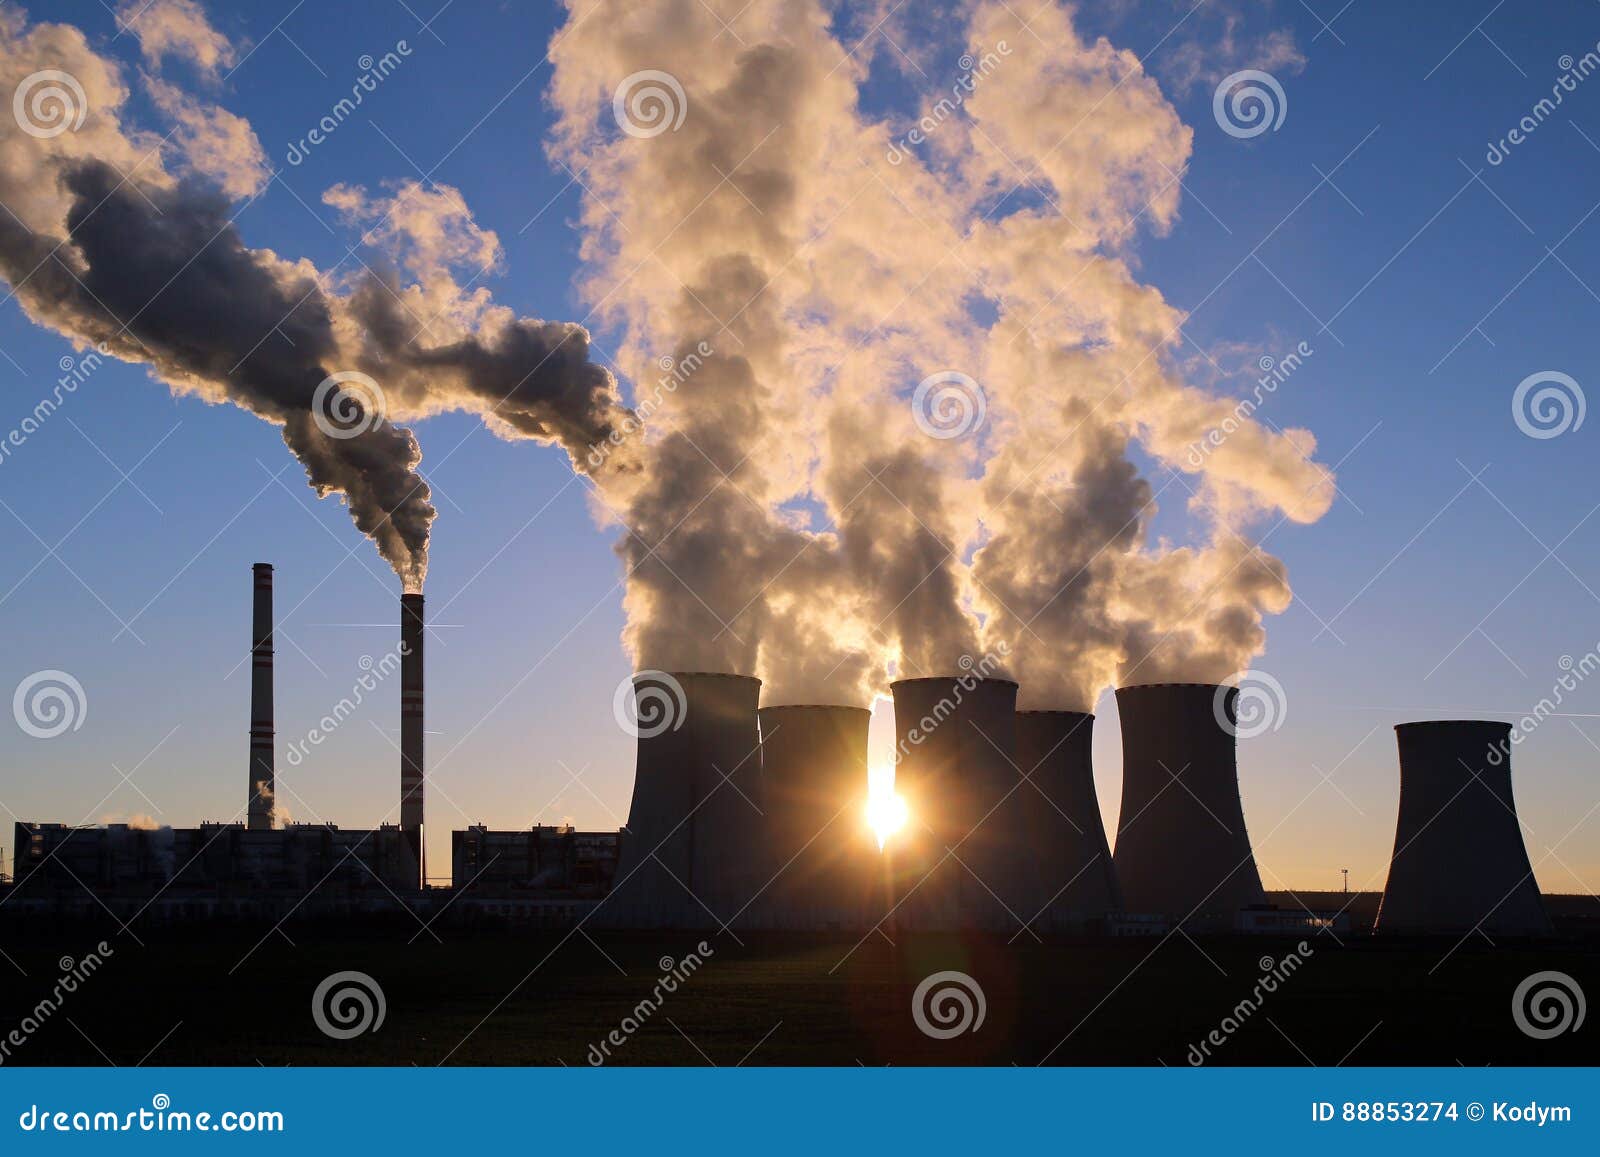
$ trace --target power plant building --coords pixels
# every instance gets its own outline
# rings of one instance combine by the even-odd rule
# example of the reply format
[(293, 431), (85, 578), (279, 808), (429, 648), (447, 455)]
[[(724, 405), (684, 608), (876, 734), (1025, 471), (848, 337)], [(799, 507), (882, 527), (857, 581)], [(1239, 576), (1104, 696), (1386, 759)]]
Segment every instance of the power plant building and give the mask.
[(464, 895), (488, 898), (511, 899), (565, 893), (575, 898), (596, 899), (609, 892), (617, 870), (619, 832), (580, 832), (569, 826), (536, 826), (527, 830), (497, 831), (475, 824), (464, 831), (452, 832), (452, 877), (455, 888)]

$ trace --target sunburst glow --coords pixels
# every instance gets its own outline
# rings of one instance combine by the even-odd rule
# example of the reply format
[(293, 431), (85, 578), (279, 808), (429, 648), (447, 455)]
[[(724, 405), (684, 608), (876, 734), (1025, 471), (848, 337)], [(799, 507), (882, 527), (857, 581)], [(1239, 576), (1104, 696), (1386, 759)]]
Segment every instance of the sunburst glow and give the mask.
[(909, 810), (905, 800), (889, 786), (880, 789), (875, 785), (868, 798), (866, 808), (866, 820), (876, 837), (881, 851), (890, 837), (904, 828), (909, 816)]

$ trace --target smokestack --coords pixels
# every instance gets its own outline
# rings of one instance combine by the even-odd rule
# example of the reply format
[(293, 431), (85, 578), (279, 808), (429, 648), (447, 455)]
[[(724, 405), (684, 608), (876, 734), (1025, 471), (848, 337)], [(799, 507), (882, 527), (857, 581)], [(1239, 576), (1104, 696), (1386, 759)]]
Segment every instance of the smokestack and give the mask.
[(760, 679), (723, 673), (645, 671), (633, 676), (638, 740), (635, 784), (614, 887), (598, 918), (609, 926), (649, 928), (719, 928), (737, 917), (768, 877), (761, 876), (761, 757), (757, 713)]
[(759, 902), (758, 924), (783, 929), (820, 930), (861, 927), (867, 921), (868, 903), (881, 859), (865, 821), (869, 710), (850, 706), (792, 705), (767, 707), (760, 710), (766, 837), (765, 865), (770, 869), (758, 885), (773, 881)]
[(953, 675), (902, 680), (892, 683), (897, 737), (896, 790), (906, 802), (909, 817), (903, 839), (896, 840), (892, 866), (897, 925), (917, 930), (1008, 929), (1027, 922), (1032, 913), (1022, 911), (1038, 888), (1027, 832), (1028, 801), (1015, 760), (1017, 683), (1007, 680)]
[(422, 845), (424, 821), (424, 632), (424, 596), (419, 593), (405, 593), (401, 599), (401, 709), (400, 828), (406, 833), (417, 857), (419, 876), (425, 880)]
[(1097, 798), (1093, 773), (1092, 744), (1094, 716), (1086, 712), (1052, 711), (1019, 711), (1017, 718), (1017, 752), (1020, 769), (1032, 782), (1021, 790), (1029, 811), (1031, 834), (1028, 845), (1038, 864), (1040, 893), (1027, 914), (1043, 930), (1076, 929), (1121, 908), (1121, 898)]
[(1237, 688), (1197, 683), (1167, 683), (1124, 687), (1116, 691), (1123, 743), (1124, 776), (1114, 865), (1127, 909), (1134, 912), (1163, 914), (1192, 929), (1232, 931), (1239, 909), (1266, 901), (1242, 814), (1236, 764)]
[(252, 688), (249, 745), (247, 824), (248, 830), (270, 830), (274, 825), (275, 783), (274, 676), (273, 667), (273, 567), (267, 563), (257, 563), (253, 565), (252, 664)]
[(1395, 845), (1388, 879), (1375, 928), (1381, 932), (1465, 934), (1477, 928), (1489, 935), (1539, 936), (1553, 933), (1529, 860), (1515, 807), (1510, 772), (1511, 724), (1492, 721), (1431, 721), (1399, 724), (1396, 728), (1400, 765), (1400, 795)]

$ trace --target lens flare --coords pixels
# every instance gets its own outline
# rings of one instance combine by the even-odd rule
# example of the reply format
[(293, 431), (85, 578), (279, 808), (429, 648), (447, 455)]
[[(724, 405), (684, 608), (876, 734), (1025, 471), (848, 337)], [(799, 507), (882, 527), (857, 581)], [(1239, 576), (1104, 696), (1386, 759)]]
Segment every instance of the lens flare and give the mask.
[(904, 828), (908, 820), (909, 812), (906, 801), (890, 787), (882, 790), (875, 788), (869, 795), (866, 807), (866, 822), (875, 834), (880, 850), (884, 848), (890, 837)]

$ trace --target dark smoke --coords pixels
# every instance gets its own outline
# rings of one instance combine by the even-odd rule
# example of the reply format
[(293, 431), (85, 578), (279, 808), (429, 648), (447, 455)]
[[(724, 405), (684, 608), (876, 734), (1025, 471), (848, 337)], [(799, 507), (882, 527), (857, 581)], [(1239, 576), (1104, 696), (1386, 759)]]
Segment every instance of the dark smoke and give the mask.
[(338, 370), (331, 304), (314, 280), (267, 254), (244, 247), (221, 194), (195, 183), (137, 190), (108, 164), (87, 160), (64, 170), (61, 185), (70, 197), (67, 244), (31, 232), (11, 218), (0, 219), (0, 270), (32, 317), (80, 341), (100, 345), (124, 360), (148, 363), (156, 375), (215, 400), (227, 400), (283, 427), (285, 442), (303, 464), (318, 495), (344, 494), (356, 525), (375, 542), (408, 589), (419, 589), (426, 572), (429, 527), (435, 515), (427, 485), (414, 471), (421, 455), (411, 431), (381, 421), (349, 438), (330, 438), (311, 417), (318, 384)]

